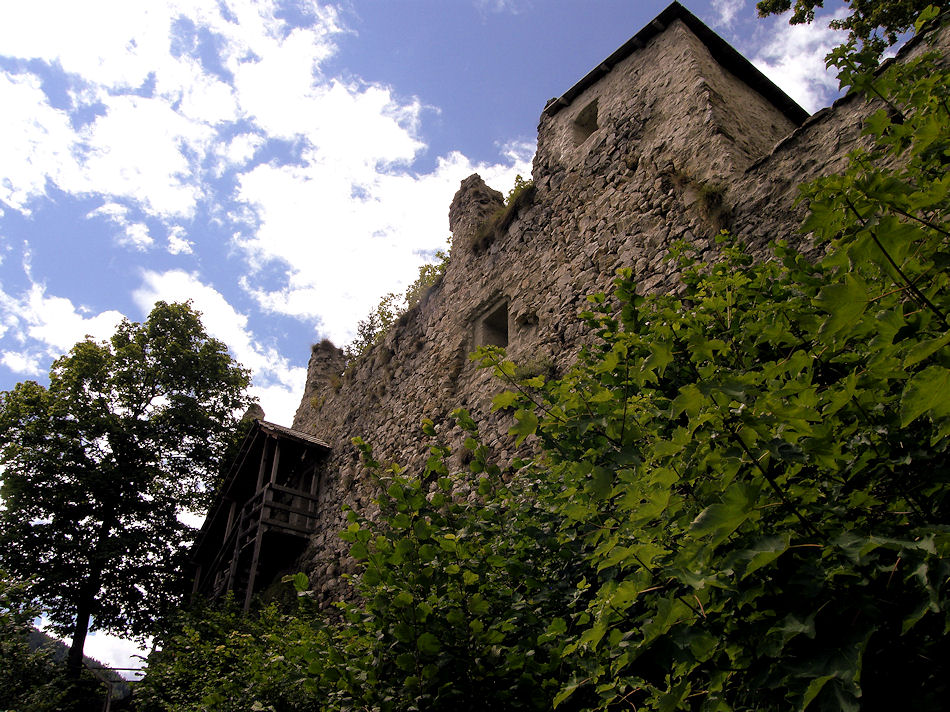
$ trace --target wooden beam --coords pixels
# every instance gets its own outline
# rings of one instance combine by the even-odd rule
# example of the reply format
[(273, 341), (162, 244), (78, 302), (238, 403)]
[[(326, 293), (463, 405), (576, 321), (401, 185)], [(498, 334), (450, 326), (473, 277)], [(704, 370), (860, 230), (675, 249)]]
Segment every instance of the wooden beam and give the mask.
[(255, 489), (255, 493), (263, 488), (266, 471), (266, 466), (268, 455), (272, 440), (273, 439), (268, 436), (264, 438), (261, 459), (259, 466), (258, 480)]
[(255, 543), (249, 574), (243, 609), (245, 612), (249, 610), (253, 594), (254, 586), (256, 579), (257, 569), (262, 543), (263, 528), (258, 525)]
[(237, 503), (235, 499), (230, 499), (230, 505), (227, 523), (224, 538), (226, 541), (233, 527)]
[(193, 585), (191, 595), (193, 599), (198, 593), (202, 572), (202, 565), (199, 563), (197, 566), (195, 571)]
[(270, 480), (269, 480), (272, 485), (276, 484), (281, 451), (280, 440), (275, 440), (273, 463), (271, 469)]

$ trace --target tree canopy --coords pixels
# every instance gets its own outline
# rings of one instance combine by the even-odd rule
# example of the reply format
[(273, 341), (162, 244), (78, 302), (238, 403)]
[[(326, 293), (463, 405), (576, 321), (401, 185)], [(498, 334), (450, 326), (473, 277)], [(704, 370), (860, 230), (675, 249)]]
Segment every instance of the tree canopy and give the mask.
[(198, 314), (190, 305), (158, 302), (144, 323), (123, 321), (109, 341), (98, 343), (87, 337), (51, 366), (48, 388), (29, 380), (0, 395), (0, 566), (21, 578), (34, 577), (34, 592), (58, 632), (73, 636), (69, 663), (78, 669), (88, 625), (122, 635), (142, 636), (152, 632), (157, 617), (176, 603), (178, 566), (193, 531), (177, 518), (182, 510), (200, 511), (210, 494), (238, 414), (248, 405), (249, 373), (234, 362), (223, 343), (207, 335)]
[[(849, 31), (850, 40), (863, 44), (874, 56), (878, 56), (885, 48), (898, 42), (899, 36), (912, 28), (919, 15), (930, 5), (945, 11), (950, 5), (949, 0), (848, 0), (847, 4), (850, 14), (829, 21), (830, 27)], [(792, 10), (789, 20), (790, 24), (802, 24), (814, 21), (816, 9), (824, 8), (824, 0), (761, 0), (756, 4), (760, 16), (779, 14)]]

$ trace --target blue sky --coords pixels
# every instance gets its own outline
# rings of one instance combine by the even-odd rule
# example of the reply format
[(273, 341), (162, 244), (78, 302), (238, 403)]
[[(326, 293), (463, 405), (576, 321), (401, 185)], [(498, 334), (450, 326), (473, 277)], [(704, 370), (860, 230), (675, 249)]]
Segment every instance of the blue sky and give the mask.
[[(389, 291), (402, 291), (448, 236), (447, 209), (460, 180), (477, 170), (492, 187), (507, 192), (516, 174), (529, 175), (538, 118), (546, 100), (559, 95), (661, 11), (667, 2), (647, 0), (182, 0), (33, 0), (0, 4), (0, 391), (28, 378), (43, 382), (52, 360), (85, 335), (106, 339), (122, 316), (141, 321), (156, 300), (193, 300), (210, 332), (228, 343), (234, 356), (253, 371), (254, 388), (270, 420), (289, 425), (301, 395), (310, 345), (324, 336), (341, 345), (352, 338), (356, 323)], [(789, 28), (781, 18), (756, 19), (753, 0), (704, 0), (686, 5), (812, 112), (834, 99), (836, 82), (824, 72), (823, 55), (841, 38), (826, 28), (828, 15), (809, 27)], [(110, 658), (93, 640), (88, 652)]]

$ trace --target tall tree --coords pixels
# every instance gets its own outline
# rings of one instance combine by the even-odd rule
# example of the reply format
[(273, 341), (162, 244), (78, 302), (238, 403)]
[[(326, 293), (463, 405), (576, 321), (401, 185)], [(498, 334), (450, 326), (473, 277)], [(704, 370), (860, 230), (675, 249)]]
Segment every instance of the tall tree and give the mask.
[(73, 638), (67, 665), (78, 674), (85, 639), (90, 627), (136, 637), (150, 633), (156, 619), (176, 601), (176, 569), (194, 531), (178, 519), (180, 511), (200, 509), (209, 496), (238, 413), (248, 405), (249, 373), (230, 357), (224, 344), (205, 333), (199, 314), (188, 304), (157, 303), (144, 323), (123, 321), (109, 341), (97, 343), (88, 337), (51, 366), (49, 388), (29, 380), (0, 395), (0, 564), (15, 575), (36, 577), (36, 594), (57, 631)]

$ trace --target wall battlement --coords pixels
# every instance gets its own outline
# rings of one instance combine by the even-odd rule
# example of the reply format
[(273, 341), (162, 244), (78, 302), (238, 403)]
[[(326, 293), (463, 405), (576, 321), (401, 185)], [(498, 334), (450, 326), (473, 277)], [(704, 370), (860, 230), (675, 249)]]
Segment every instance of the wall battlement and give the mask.
[[(811, 117), (677, 2), (561, 97), (548, 103), (539, 121), (533, 200), (521, 208), (506, 229), (480, 239), (478, 230), (502, 203), (502, 196), (475, 175), (464, 180), (451, 205), (452, 255), (443, 278), (380, 341), (342, 375), (343, 353), (327, 341), (312, 349), (306, 389), (292, 427), (328, 444), (331, 451), (320, 467), (318, 527), (301, 562), (321, 600), (331, 601), (342, 593), (340, 574), (352, 568), (337, 533), (344, 528), (343, 505), (372, 512), (375, 491), (363, 474), (351, 437), (360, 436), (372, 444), (378, 458), (420, 468), (428, 454), (419, 421), (430, 417), (450, 444), (461, 440), (448, 414), (458, 406), (469, 409), (481, 426), (485, 442), (501, 459), (514, 456), (513, 440), (505, 434), (510, 424), (489, 411), (489, 403), (503, 386), (468, 360), (468, 354), (481, 343), (503, 345), (512, 359), (554, 369), (567, 367), (587, 335), (576, 317), (588, 294), (607, 290), (618, 267), (631, 267), (643, 293), (676, 290), (678, 281), (672, 264), (666, 260), (671, 243), (684, 240), (700, 255), (714, 256), (716, 235), (725, 228), (744, 241), (757, 259), (768, 258), (768, 244), (781, 238), (807, 251), (809, 241), (797, 232), (805, 207), (795, 204), (799, 183), (842, 168), (848, 152), (860, 145), (862, 120), (877, 108), (856, 97), (847, 97)], [(921, 42), (912, 40), (897, 60), (921, 51)], [(937, 40), (946, 55), (950, 32), (943, 30)]]

